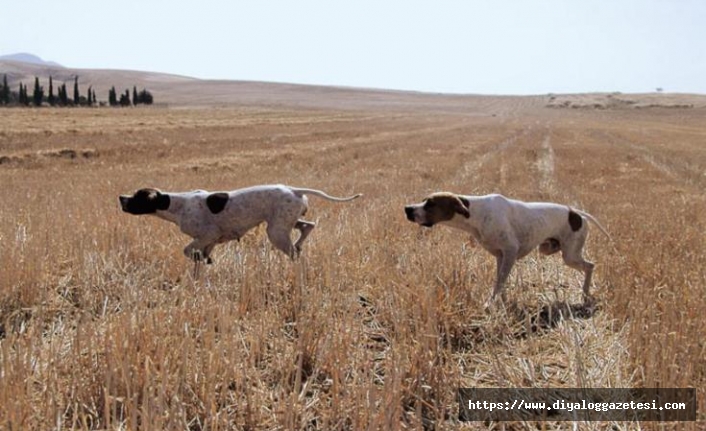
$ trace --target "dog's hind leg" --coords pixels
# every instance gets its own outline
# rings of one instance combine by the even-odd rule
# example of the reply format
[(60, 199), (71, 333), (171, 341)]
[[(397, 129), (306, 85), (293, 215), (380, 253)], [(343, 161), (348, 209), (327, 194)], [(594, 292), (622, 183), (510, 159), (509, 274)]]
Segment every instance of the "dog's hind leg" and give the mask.
[(566, 265), (584, 273), (584, 278), (583, 289), (584, 299), (590, 298), (590, 289), (593, 270), (595, 266), (592, 262), (585, 260), (582, 255), (582, 252), (586, 237), (585, 233), (567, 244), (562, 244), (562, 257)]
[(267, 226), (267, 234), (270, 241), (276, 248), (283, 252), (293, 260), (296, 256), (296, 251), (295, 247), (292, 243), (290, 235), (292, 229), (273, 224)]
[(583, 272), (584, 274), (584, 282), (582, 287), (584, 296), (584, 298), (590, 298), (590, 288), (592, 279), (592, 275), (595, 265), (593, 263), (582, 258), (582, 256), (568, 256), (565, 254), (563, 254), (564, 262), (570, 267)]
[(315, 223), (303, 220), (298, 220), (294, 227), (299, 230), (301, 234), (294, 245), (297, 253), (300, 253), (303, 243), (315, 227), (316, 225)]

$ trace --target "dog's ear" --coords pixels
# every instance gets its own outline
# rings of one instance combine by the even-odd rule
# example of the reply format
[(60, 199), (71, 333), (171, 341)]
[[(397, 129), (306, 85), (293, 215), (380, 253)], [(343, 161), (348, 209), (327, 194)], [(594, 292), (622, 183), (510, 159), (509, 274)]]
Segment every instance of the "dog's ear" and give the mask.
[(466, 218), (470, 218), (470, 210), (469, 212), (470, 203), (467, 199), (461, 196), (456, 196), (454, 207), (454, 210), (458, 213), (462, 215)]
[(159, 210), (166, 210), (169, 208), (171, 200), (169, 196), (158, 191), (157, 190), (155, 196), (154, 200), (156, 205), (156, 209)]

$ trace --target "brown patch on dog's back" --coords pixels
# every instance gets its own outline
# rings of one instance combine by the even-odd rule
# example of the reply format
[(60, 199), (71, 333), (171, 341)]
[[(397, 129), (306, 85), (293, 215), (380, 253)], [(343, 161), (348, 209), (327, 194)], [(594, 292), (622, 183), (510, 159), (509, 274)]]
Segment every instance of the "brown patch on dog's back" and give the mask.
[(572, 210), (570, 210), (568, 216), (569, 225), (574, 232), (578, 231), (582, 227), (583, 223), (583, 220), (581, 216), (577, 213)]

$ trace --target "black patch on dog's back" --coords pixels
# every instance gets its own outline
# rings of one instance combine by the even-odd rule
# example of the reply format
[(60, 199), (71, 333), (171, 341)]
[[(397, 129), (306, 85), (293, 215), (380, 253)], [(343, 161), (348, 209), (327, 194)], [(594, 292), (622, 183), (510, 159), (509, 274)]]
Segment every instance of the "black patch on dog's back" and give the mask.
[(218, 193), (214, 193), (209, 195), (206, 200), (206, 203), (209, 209), (213, 214), (217, 214), (223, 211), (228, 201), (229, 197), (227, 193), (222, 192)]
[(583, 220), (581, 216), (577, 213), (571, 210), (570, 209), (568, 216), (569, 225), (574, 232), (578, 231), (582, 227), (583, 223)]

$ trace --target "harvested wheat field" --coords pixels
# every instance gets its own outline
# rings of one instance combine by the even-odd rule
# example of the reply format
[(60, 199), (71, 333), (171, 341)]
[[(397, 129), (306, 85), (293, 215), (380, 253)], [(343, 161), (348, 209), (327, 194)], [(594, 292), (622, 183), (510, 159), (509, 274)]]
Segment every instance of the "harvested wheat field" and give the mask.
[[(0, 429), (339, 430), (458, 429), (457, 387), (696, 387), (699, 401), (698, 421), (667, 425), (695, 430), (704, 426), (706, 367), (706, 254), (704, 248), (706, 225), (706, 109), (702, 106), (662, 108), (645, 103), (645, 110), (617, 103), (592, 110), (591, 103), (571, 110), (560, 96), (552, 108), (549, 97), (437, 97), (427, 104), (422, 94), (386, 105), (325, 106), (273, 105), (115, 109), (3, 109), (0, 118)], [(518, 199), (557, 201), (590, 212), (610, 231), (612, 243), (592, 227), (585, 253), (597, 265), (594, 277), (595, 307), (582, 306), (582, 274), (565, 266), (560, 256), (542, 257), (535, 251), (516, 265), (508, 282), (508, 302), (486, 313), (482, 308), (495, 276), (495, 259), (463, 233), (442, 227), (425, 229), (407, 221), (402, 207), (440, 189), (467, 194), (502, 193)], [(338, 196), (365, 194), (352, 203), (331, 203), (312, 196), (306, 218), (318, 224), (294, 263), (270, 245), (263, 227), (214, 250), (214, 261), (196, 280), (182, 250), (190, 240), (173, 225), (153, 217), (136, 217), (120, 212), (117, 196), (149, 185), (167, 191), (226, 190), (270, 182), (317, 188)], [(567, 422), (519, 423), (470, 423), (468, 429), (566, 429), (575, 425)], [(658, 423), (579, 423), (578, 429), (650, 429)]]

